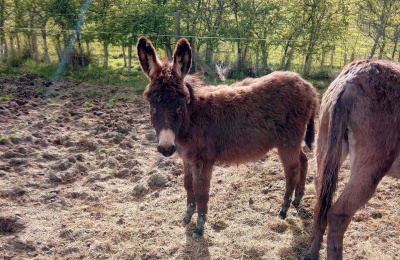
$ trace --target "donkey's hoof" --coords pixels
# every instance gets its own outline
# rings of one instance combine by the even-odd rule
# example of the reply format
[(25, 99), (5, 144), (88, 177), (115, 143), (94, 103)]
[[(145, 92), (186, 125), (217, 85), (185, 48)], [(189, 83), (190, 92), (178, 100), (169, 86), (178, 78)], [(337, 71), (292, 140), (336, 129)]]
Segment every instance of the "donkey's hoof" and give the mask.
[(200, 238), (203, 234), (203, 230), (201, 229), (196, 228), (194, 231), (193, 235), (192, 236), (193, 240), (194, 239)]
[(293, 206), (297, 208), (299, 205), (300, 204), (300, 200), (293, 200), (292, 203)]
[(183, 219), (183, 224), (184, 226), (188, 224), (189, 224), (189, 223), (191, 220), (191, 216), (185, 215), (185, 217)]
[(301, 259), (304, 260), (316, 260), (319, 258), (316, 258), (308, 256), (303, 256), (305, 257)]
[(201, 234), (193, 233), (192, 238), (195, 239), (200, 238), (202, 235)]
[(287, 214), (286, 211), (280, 210), (279, 214), (279, 218), (280, 217), (283, 219), (285, 219)]

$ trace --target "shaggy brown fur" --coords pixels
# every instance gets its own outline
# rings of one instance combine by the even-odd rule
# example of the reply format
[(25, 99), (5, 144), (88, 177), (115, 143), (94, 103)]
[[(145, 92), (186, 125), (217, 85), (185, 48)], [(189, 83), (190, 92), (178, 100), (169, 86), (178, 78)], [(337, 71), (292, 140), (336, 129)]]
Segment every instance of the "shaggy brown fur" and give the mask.
[[(400, 152), (400, 63), (381, 60), (366, 60), (354, 62), (345, 67), (340, 75), (330, 85), (323, 98), (320, 111), (320, 121), (316, 152), (318, 168), (315, 182), (318, 195), (318, 200), (314, 212), (314, 226), (310, 245), (307, 250), (305, 259), (317, 259), (324, 232), (328, 224), (328, 259), (342, 259), (343, 236), (355, 212), (372, 197), (379, 182), (386, 174), (400, 177), (400, 157), (396, 160)], [(339, 167), (349, 152), (350, 159), (351, 176), (343, 192), (331, 208), (332, 198), (336, 190)]]
[(297, 206), (303, 196), (307, 169), (307, 159), (300, 146), (306, 132), (305, 140), (310, 149), (314, 138), (314, 119), (318, 102), (316, 90), (296, 73), (288, 72), (275, 72), (257, 79), (247, 79), (229, 86), (205, 86), (195, 77), (187, 75), (191, 65), (191, 51), (189, 43), (182, 38), (177, 44), (172, 63), (159, 61), (149, 40), (143, 37), (138, 40), (138, 54), (143, 71), (151, 80), (143, 95), (150, 104), (151, 121), (156, 131), (159, 142), (158, 149), (164, 156), (170, 156), (176, 151), (183, 160), (184, 166), (184, 184), (187, 191), (187, 213), (183, 220), (185, 224), (189, 223), (197, 205), (198, 221), (193, 237), (198, 237), (202, 235), (207, 212), (212, 168), (215, 162), (230, 163), (242, 163), (261, 159), (272, 147), (277, 147), (284, 168), (286, 180), (286, 190), (280, 216), (285, 217), (293, 191), (296, 190), (293, 204)]

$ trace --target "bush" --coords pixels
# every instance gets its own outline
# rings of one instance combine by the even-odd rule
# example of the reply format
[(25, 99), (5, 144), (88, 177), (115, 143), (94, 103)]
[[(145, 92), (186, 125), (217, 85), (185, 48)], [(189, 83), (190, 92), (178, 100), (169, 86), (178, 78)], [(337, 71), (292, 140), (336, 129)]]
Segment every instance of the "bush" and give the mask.
[(22, 54), (15, 54), (9, 57), (7, 61), (8, 66), (16, 68), (21, 66), (24, 62), (28, 60), (30, 57), (29, 49), (23, 49), (21, 53)]
[[(68, 63), (74, 66), (81, 66), (82, 64), (82, 59), (80, 53), (76, 49), (72, 49), (68, 60)], [(86, 53), (83, 53), (83, 57), (85, 65), (86, 66), (88, 65), (92, 62), (90, 54)]]

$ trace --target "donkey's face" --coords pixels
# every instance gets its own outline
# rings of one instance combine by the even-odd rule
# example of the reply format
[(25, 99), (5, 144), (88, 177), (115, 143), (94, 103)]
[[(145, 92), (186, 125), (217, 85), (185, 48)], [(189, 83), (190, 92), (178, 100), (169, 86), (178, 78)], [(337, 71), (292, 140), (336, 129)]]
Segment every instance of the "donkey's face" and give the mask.
[(156, 131), (158, 140), (158, 151), (165, 156), (170, 156), (176, 151), (175, 138), (178, 134), (186, 114), (187, 106), (190, 102), (190, 93), (184, 82), (184, 78), (190, 69), (191, 63), (191, 49), (189, 44), (185, 39), (181, 39), (177, 44), (173, 57), (173, 63), (166, 61), (161, 63), (157, 57), (155, 50), (150, 41), (146, 37), (141, 37), (138, 42), (137, 47), (138, 55), (142, 69), (150, 81), (143, 94), (145, 100), (150, 103), (150, 110), (151, 122)]

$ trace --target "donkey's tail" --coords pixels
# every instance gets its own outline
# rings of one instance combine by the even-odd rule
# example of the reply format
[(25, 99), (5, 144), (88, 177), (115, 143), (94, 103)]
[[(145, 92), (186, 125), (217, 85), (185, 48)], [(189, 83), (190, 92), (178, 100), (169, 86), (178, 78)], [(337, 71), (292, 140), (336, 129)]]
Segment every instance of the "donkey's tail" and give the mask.
[(305, 142), (309, 149), (312, 150), (312, 143), (314, 142), (315, 132), (315, 121), (314, 123), (315, 118), (315, 114), (313, 111), (311, 118), (310, 116), (309, 122), (307, 125), (307, 127), (305, 137)]
[(328, 116), (324, 119), (329, 121), (329, 128), (328, 133), (320, 133), (320, 139), (318, 142), (328, 142), (328, 149), (321, 151), (321, 161), (319, 162), (318, 169), (322, 173), (320, 183), (320, 189), (317, 204), (318, 219), (321, 220), (326, 218), (328, 210), (331, 206), (332, 200), (336, 190), (337, 186), (339, 168), (340, 168), (342, 149), (342, 143), (345, 136), (349, 118), (349, 109), (345, 101), (340, 99), (345, 91), (345, 86), (343, 86), (337, 98), (336, 102), (333, 103)]
[(313, 100), (311, 115), (309, 121), (307, 125), (305, 137), (305, 142), (309, 149), (312, 150), (312, 145), (315, 139), (315, 117), (317, 112), (318, 102), (317, 94), (315, 92), (315, 96)]

